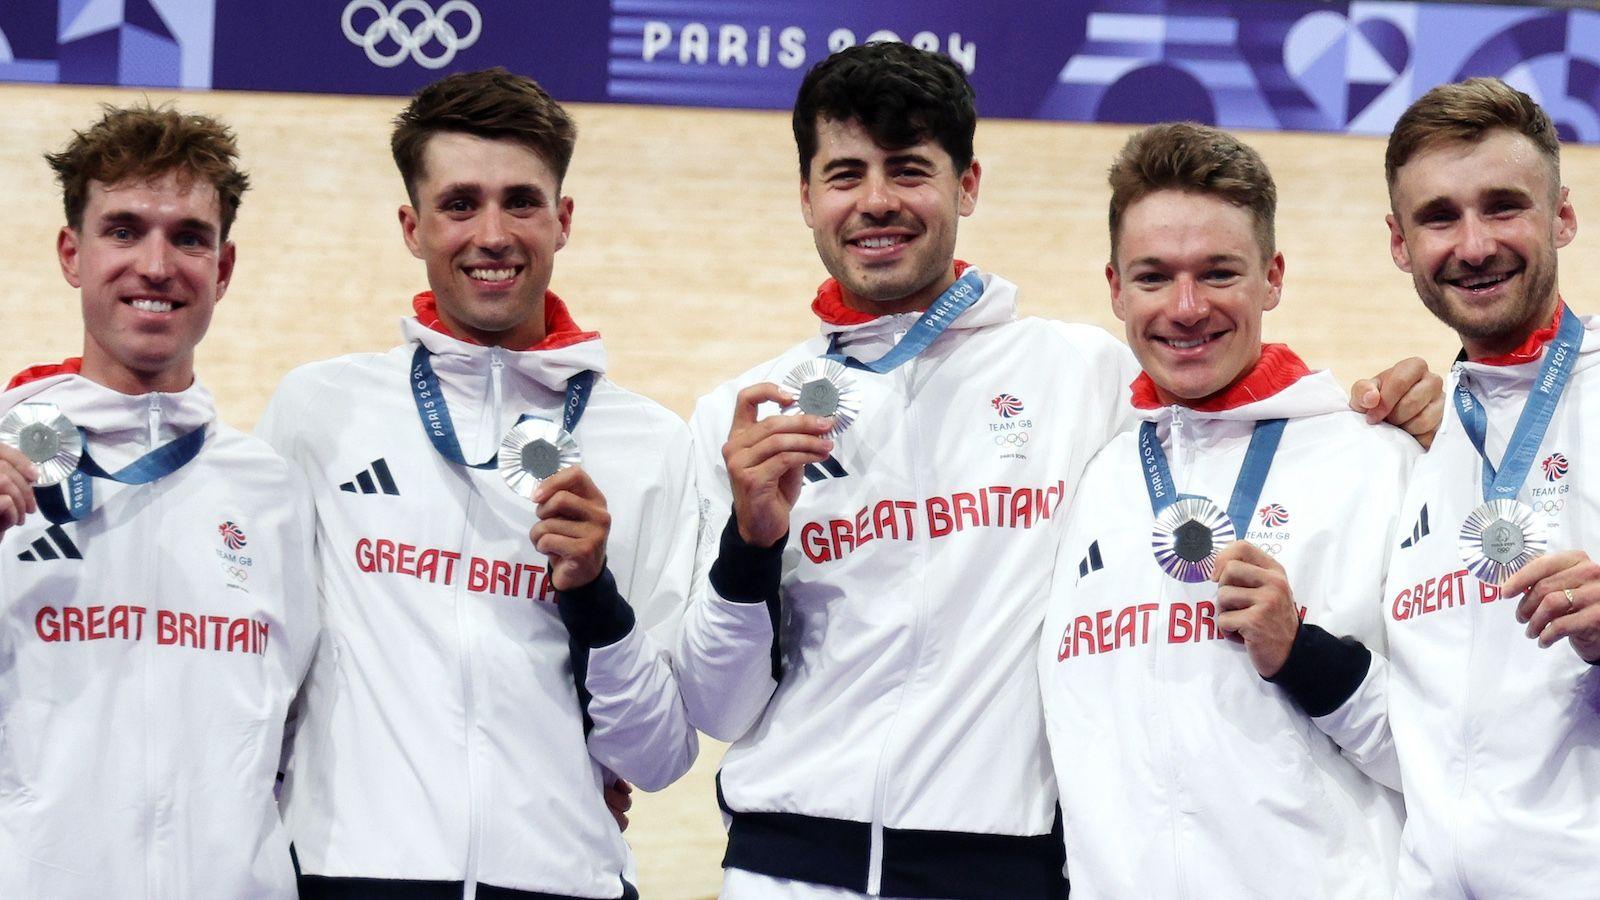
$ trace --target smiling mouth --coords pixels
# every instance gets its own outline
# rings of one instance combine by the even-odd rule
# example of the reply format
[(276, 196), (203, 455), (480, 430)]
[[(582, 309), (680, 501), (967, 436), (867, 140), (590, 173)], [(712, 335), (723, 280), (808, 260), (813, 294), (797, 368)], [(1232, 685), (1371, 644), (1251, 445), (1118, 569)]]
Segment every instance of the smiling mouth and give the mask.
[(141, 298), (126, 298), (122, 301), (139, 311), (157, 313), (168, 313), (183, 305), (170, 300), (151, 298)]
[(1471, 294), (1479, 294), (1488, 292), (1510, 280), (1520, 269), (1505, 272), (1469, 275), (1456, 278), (1444, 279), (1445, 283), (1461, 291)]
[(1214, 342), (1228, 333), (1227, 329), (1206, 334), (1193, 338), (1172, 338), (1155, 335), (1151, 336), (1153, 340), (1168, 347), (1178, 350), (1191, 350)]
[(846, 240), (847, 245), (870, 251), (876, 251), (889, 250), (908, 243), (914, 239), (916, 235), (908, 234), (894, 234), (890, 235), (877, 235)]
[(472, 280), (490, 283), (508, 281), (514, 278), (519, 271), (521, 267), (501, 267), (497, 268), (477, 267), (468, 267), (463, 270)]

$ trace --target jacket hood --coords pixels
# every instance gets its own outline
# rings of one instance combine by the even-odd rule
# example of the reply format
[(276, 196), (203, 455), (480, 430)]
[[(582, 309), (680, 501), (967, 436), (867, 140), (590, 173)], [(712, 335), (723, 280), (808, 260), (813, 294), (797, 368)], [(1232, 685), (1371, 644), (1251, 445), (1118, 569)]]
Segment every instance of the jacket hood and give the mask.
[[(821, 284), (812, 303), (812, 310), (819, 318), (823, 336), (838, 334), (846, 341), (854, 334), (865, 336), (902, 330), (922, 315), (921, 311), (908, 313), (873, 316), (847, 307), (843, 301), (841, 288), (835, 279), (830, 278)], [(956, 260), (955, 267), (958, 278), (970, 270), (977, 271), (984, 284), (984, 292), (980, 299), (960, 315), (949, 327), (953, 330), (983, 327), (1014, 320), (1017, 314), (1017, 289), (1014, 284), (996, 275), (984, 273), (964, 261)]]
[(602, 375), (606, 367), (606, 354), (598, 332), (584, 331), (577, 326), (563, 302), (553, 293), (547, 291), (544, 302), (546, 335), (537, 345), (519, 350), (488, 347), (454, 336), (438, 317), (436, 301), (432, 292), (423, 292), (414, 298), (415, 317), (402, 320), (402, 334), (407, 343), (420, 343), (435, 355), (431, 363), (442, 378), (450, 374), (484, 375), (495, 356), (508, 368), (554, 391), (561, 391), (572, 376), (588, 369)]
[(1299, 418), (1349, 409), (1347, 394), (1327, 370), (1311, 371), (1299, 356), (1283, 344), (1266, 344), (1250, 372), (1219, 394), (1196, 406), (1162, 405), (1156, 395), (1154, 382), (1142, 372), (1132, 384), (1132, 399), (1137, 416), (1143, 420), (1161, 422), (1171, 420), (1175, 409), (1183, 409), (1191, 418), (1243, 421), (1283, 418)]

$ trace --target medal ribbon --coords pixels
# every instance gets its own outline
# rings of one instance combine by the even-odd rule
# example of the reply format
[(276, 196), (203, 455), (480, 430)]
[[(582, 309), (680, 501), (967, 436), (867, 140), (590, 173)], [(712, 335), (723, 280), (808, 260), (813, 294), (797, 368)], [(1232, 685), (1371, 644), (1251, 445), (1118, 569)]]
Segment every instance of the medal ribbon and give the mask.
[(836, 333), (830, 340), (829, 350), (823, 357), (839, 362), (849, 368), (885, 374), (914, 358), (926, 349), (983, 295), (984, 287), (981, 278), (974, 269), (965, 274), (942, 293), (919, 318), (894, 347), (878, 359), (870, 362), (859, 361), (839, 351), (838, 347), (839, 337)]
[[(1287, 419), (1268, 419), (1256, 423), (1226, 512), (1236, 534), (1242, 539), (1262, 492), (1267, 475), (1278, 448)], [(1181, 498), (1173, 481), (1166, 456), (1158, 438), (1155, 422), (1145, 421), (1140, 428), (1139, 448), (1144, 477), (1153, 512), (1158, 516)]]
[(1577, 361), (1584, 328), (1579, 317), (1563, 304), (1560, 324), (1555, 337), (1548, 348), (1538, 376), (1515, 426), (1498, 471), (1489, 460), (1486, 445), (1487, 422), (1485, 409), (1472, 393), (1465, 377), (1460, 377), (1455, 391), (1456, 410), (1468, 436), (1482, 460), (1482, 492), (1485, 501), (1516, 498), (1525, 482), (1563, 392)]
[[(423, 428), (438, 452), (451, 462), (476, 469), (494, 469), (497, 464), (497, 452), (484, 462), (474, 464), (467, 462), (457, 440), (454, 425), (438, 378), (430, 362), (431, 353), (420, 343), (414, 355), (411, 376), (411, 387)], [(573, 433), (586, 408), (596, 376), (595, 371), (587, 370), (570, 377), (566, 385), (561, 427), (568, 433)], [(517, 419), (517, 425), (536, 417), (525, 412)]]
[(80, 520), (89, 515), (93, 505), (93, 478), (102, 478), (124, 484), (138, 485), (152, 483), (178, 470), (196, 457), (205, 441), (205, 429), (202, 425), (155, 449), (114, 473), (106, 471), (87, 452), (87, 432), (80, 428), (85, 447), (77, 469), (60, 485), (53, 490), (38, 490), (36, 496), (40, 510), (53, 525)]

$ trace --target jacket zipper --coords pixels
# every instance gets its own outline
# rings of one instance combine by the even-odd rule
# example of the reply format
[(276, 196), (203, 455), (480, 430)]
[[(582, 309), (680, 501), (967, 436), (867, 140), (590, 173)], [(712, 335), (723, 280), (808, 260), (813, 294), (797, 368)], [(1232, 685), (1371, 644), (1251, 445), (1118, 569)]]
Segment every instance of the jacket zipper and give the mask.
[[(1177, 475), (1178, 470), (1187, 470), (1187, 461), (1183, 455), (1187, 449), (1183, 443), (1184, 416), (1186, 412), (1183, 406), (1171, 406), (1172, 420), (1169, 432), (1171, 443), (1171, 459), (1174, 464), (1169, 469), (1174, 495), (1182, 496)], [(1179, 896), (1188, 896), (1185, 883), (1181, 834), (1184, 817), (1176, 801), (1170, 804), (1171, 816), (1170, 822), (1173, 857), (1173, 887)], [(1173, 745), (1174, 726), (1170, 712), (1163, 699), (1162, 707), (1164, 730), (1161, 746), (1168, 775), (1168, 787), (1176, 799), (1176, 793), (1182, 789), (1182, 779)], [(1170, 579), (1162, 578), (1162, 598), (1169, 606), (1173, 601)], [(1165, 657), (1157, 661), (1161, 667), (1158, 678), (1165, 673)]]
[[(874, 779), (872, 816), (870, 826), (869, 863), (866, 894), (876, 896), (881, 894), (884, 835), (887, 800), (887, 780), (890, 758), (890, 749), (899, 715), (904, 707), (919, 660), (923, 628), (922, 609), (925, 591), (918, 589), (912, 607), (912, 655), (906, 673), (906, 682), (900, 686), (900, 697), (884, 735)], [(909, 450), (908, 469), (912, 475), (913, 496), (923, 496), (917, 457), (916, 426), (913, 402), (909, 402), (910, 374), (916, 363), (914, 359), (904, 364), (899, 373), (890, 374), (891, 379), (902, 380), (907, 389), (908, 400), (906, 409)], [(896, 344), (905, 336), (906, 328), (897, 328), (890, 343)], [(916, 543), (919, 553), (925, 557), (928, 543), (924, 540)], [(926, 558), (919, 570), (926, 572)]]
[[(474, 764), (477, 724), (470, 634), (471, 628), (464, 579), (457, 584), (456, 595), (457, 622), (460, 635), (466, 760), (468, 833), (466, 858), (463, 875), (463, 900), (472, 900), (476, 897), (478, 861), (482, 836), (482, 803)], [(487, 417), (491, 434), (500, 421), (500, 408), (503, 402), (502, 391), (503, 364), (500, 348), (491, 346), (489, 381), (490, 402)], [(470, 477), (460, 546), (464, 555), (472, 531), (471, 524), (476, 508), (477, 492), (472, 487)]]
[[(165, 896), (171, 892), (164, 889), (160, 860), (156, 851), (158, 822), (161, 815), (158, 785), (165, 782), (160, 773), (154, 770), (158, 755), (155, 751), (151, 726), (152, 716), (144, 716), (145, 739), (145, 781), (149, 823), (146, 835), (146, 896), (151, 898)], [(156, 673), (151, 654), (147, 652), (140, 654), (145, 694), (145, 710), (154, 712), (154, 698), (157, 694)], [(153, 393), (148, 396), (147, 413), (147, 453), (155, 448), (159, 434), (160, 404), (158, 395)], [(148, 597), (152, 601), (160, 595), (158, 582), (160, 566), (146, 566)]]

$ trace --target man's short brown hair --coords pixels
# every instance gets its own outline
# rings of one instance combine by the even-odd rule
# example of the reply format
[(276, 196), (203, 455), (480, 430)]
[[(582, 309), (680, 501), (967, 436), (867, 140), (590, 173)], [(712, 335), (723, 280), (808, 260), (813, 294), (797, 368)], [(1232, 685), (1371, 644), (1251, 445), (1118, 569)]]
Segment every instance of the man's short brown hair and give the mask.
[(1552, 191), (1559, 191), (1559, 138), (1552, 120), (1530, 96), (1509, 86), (1497, 78), (1478, 77), (1461, 82), (1436, 86), (1413, 103), (1400, 117), (1390, 134), (1385, 157), (1386, 181), (1392, 198), (1398, 170), (1418, 152), (1441, 143), (1460, 142), (1477, 143), (1493, 130), (1506, 129), (1528, 137), (1551, 165)]
[(501, 66), (489, 69), (449, 75), (421, 89), (397, 118), (391, 140), (391, 150), (413, 204), (417, 201), (414, 185), (424, 176), (423, 152), (430, 137), (443, 132), (463, 133), (487, 139), (516, 141), (538, 155), (556, 176), (558, 189), (568, 169), (576, 140), (576, 126), (563, 108), (532, 79), (515, 75)]
[(65, 150), (44, 156), (62, 187), (64, 208), (68, 224), (75, 230), (81, 229), (90, 182), (113, 185), (130, 180), (145, 181), (176, 171), (182, 184), (196, 178), (212, 185), (219, 195), (220, 237), (226, 240), (250, 180), (237, 166), (238, 150), (234, 132), (212, 117), (196, 114), (183, 114), (168, 106), (157, 108), (145, 104), (126, 108), (105, 105), (103, 118), (85, 130), (77, 131)]
[(1172, 190), (1213, 196), (1251, 211), (1255, 235), (1266, 261), (1275, 253), (1276, 187), (1267, 165), (1256, 151), (1220, 129), (1193, 123), (1168, 123), (1146, 127), (1131, 136), (1111, 166), (1108, 178), (1112, 191), (1109, 213), (1112, 264), (1116, 265), (1116, 251), (1122, 217), (1135, 202), (1157, 191)]

